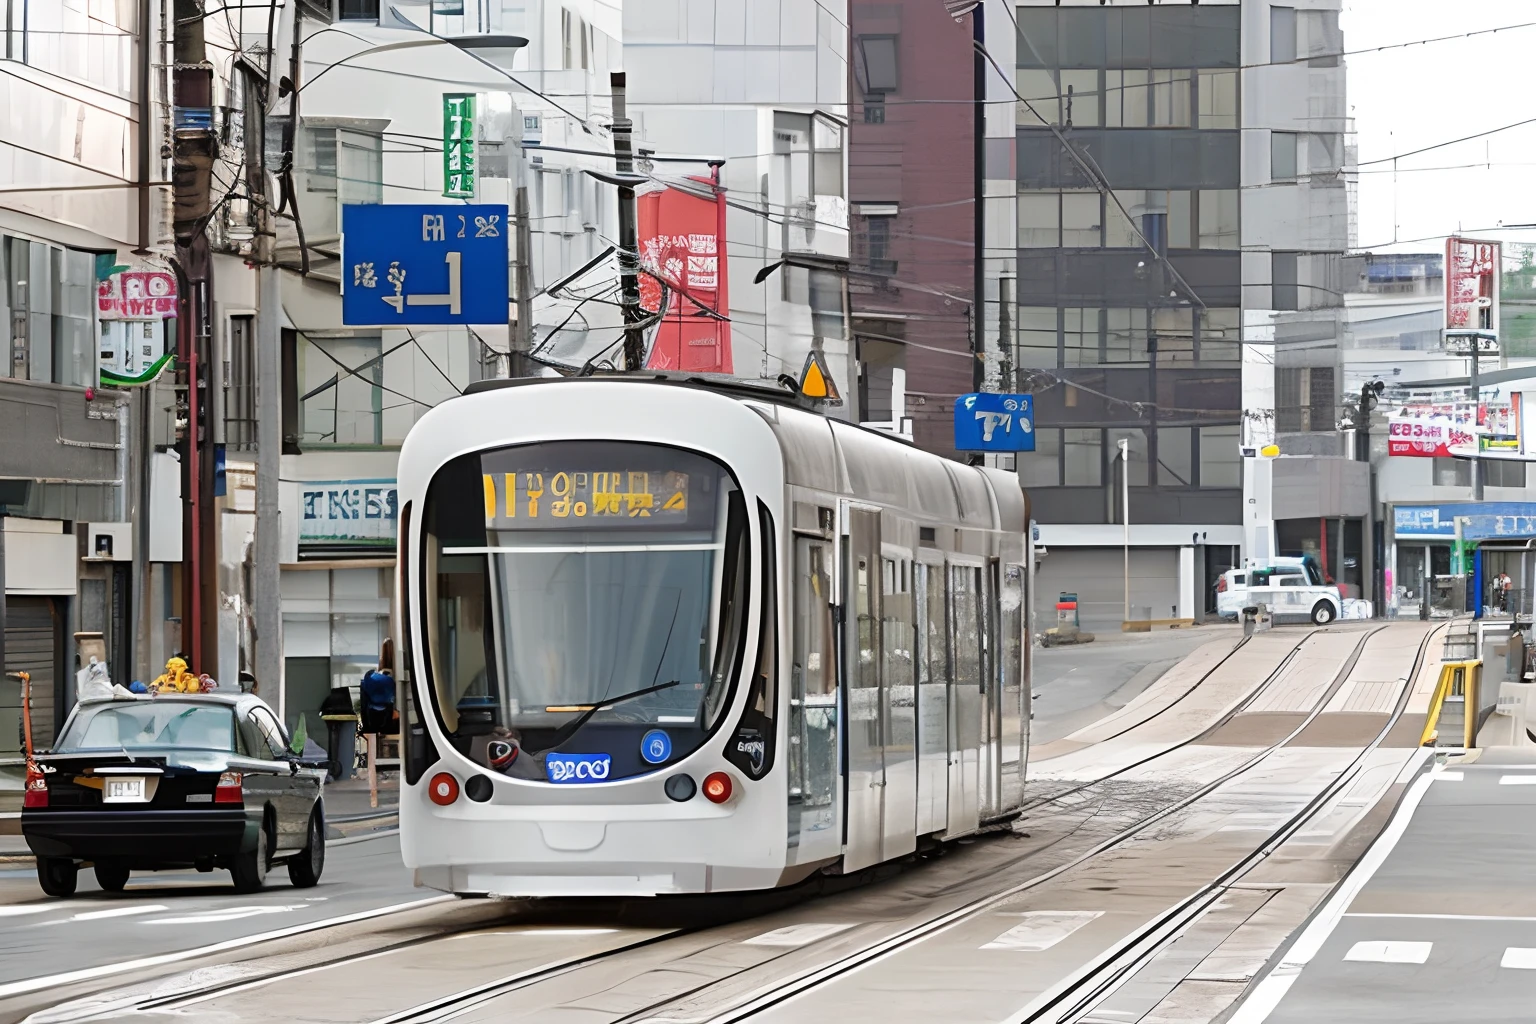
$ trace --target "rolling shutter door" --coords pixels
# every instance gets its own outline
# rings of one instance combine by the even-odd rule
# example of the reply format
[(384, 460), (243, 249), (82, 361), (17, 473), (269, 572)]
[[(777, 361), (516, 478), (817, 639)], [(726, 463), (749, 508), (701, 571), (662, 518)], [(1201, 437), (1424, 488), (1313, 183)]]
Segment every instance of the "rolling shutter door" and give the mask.
[[(1124, 557), (1123, 548), (1083, 548), (1051, 547), (1037, 574), (1037, 624), (1041, 630), (1056, 626), (1056, 603), (1061, 592), (1078, 594), (1081, 629), (1090, 632), (1118, 632), (1124, 616)], [(1179, 580), (1178, 550), (1174, 548), (1131, 548), (1131, 606), (1151, 607), (1152, 618), (1170, 618), (1178, 600)]]
[[(45, 745), (54, 739), (55, 712), (56, 636), (52, 599), (36, 597), (9, 597), (6, 604), (5, 671), (25, 671), (31, 675), (32, 720), (35, 744)], [(18, 756), (22, 748), (21, 707), (21, 690), (18, 682), (6, 678), (0, 685), (0, 756)]]

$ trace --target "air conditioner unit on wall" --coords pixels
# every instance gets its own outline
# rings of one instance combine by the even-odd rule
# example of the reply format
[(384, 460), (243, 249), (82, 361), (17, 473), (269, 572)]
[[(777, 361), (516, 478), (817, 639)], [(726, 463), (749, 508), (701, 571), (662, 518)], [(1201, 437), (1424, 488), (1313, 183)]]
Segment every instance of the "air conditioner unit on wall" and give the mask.
[(82, 560), (94, 562), (127, 562), (133, 559), (133, 527), (131, 523), (84, 523), (78, 533), (84, 550), (81, 555)]

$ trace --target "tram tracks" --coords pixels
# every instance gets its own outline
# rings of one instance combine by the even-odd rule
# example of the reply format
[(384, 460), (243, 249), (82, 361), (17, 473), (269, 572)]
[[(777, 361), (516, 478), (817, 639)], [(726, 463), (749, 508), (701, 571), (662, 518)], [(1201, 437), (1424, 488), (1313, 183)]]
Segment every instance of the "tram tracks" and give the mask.
[[(1082, 852), (1022, 882), (966, 902), (943, 913), (898, 930), (843, 955), (767, 982), (743, 995), (710, 1000), (711, 993), (740, 982), (743, 976), (790, 959), (788, 953), (754, 963), (751, 967), (674, 990), (648, 1004), (614, 1017), (615, 1024), (736, 1024), (817, 989), (832, 984), (865, 967), (898, 954), (1047, 883), (1132, 840), (1158, 822), (1187, 809), (1255, 768), (1300, 736), (1326, 708), (1353, 671), (1369, 641), (1387, 627), (1366, 630), (1306, 716), (1287, 735), (1170, 804), (1141, 817)], [(499, 999), (587, 965), (557, 965), (483, 985), (376, 1020), (371, 1024), (432, 1024), (465, 1016)], [(1406, 680), (1395, 712), (1378, 737), (1356, 755), (1351, 770), (1335, 780), (1235, 867), (1245, 873), (1272, 853), (1357, 775), (1366, 755), (1383, 739), (1403, 710), (1432, 633), (1426, 635)], [(1207, 898), (1187, 900), (1158, 919), (1160, 927), (1142, 930), (1130, 944), (1115, 947), (1120, 955), (1146, 946), (1151, 957), (1166, 944), (1164, 936), (1173, 934), (1217, 900), (1229, 880), (1224, 873)], [(1246, 708), (1280, 676), (1309, 638), (1302, 639), (1247, 699), (1198, 736), (1161, 752), (1163, 757), (1207, 735)], [(729, 1003), (729, 1010), (698, 1013), (699, 1004)], [(1082, 988), (1076, 982), (1054, 998), (1053, 1006)], [(1131, 771), (1129, 766), (1097, 782)], [(1044, 1020), (1037, 1014), (1027, 1020)]]
[[(714, 1024), (741, 1021), (914, 946), (1128, 842), (1154, 824), (1189, 807), (1255, 767), (1300, 735), (1323, 711), (1351, 673), (1370, 640), (1386, 626), (1364, 632), (1339, 671), (1302, 722), (1286, 736), (1174, 802), (1142, 816), (1068, 860), (1004, 890), (989, 893), (824, 962), (771, 981), (740, 996), (720, 999), (713, 1006), (729, 1002), (730, 1010), (698, 1015), (699, 1001), (749, 975), (797, 959), (790, 954), (813, 953), (819, 942), (765, 957), (743, 969), (679, 987), (647, 1005), (614, 1016), (626, 1024), (663, 1021)], [(514, 993), (583, 971), (716, 927), (718, 923), (653, 932), (633, 939), (618, 933), (606, 948), (536, 964), (375, 1019), (373, 1024), (423, 1024), (460, 1018)], [(446, 928), (354, 954), (316, 960), (295, 967), (117, 1004), (115, 1014), (48, 1015), (50, 1021), (115, 1019), (132, 1014), (183, 1016), (196, 1005), (278, 982), (418, 948), (453, 935), (467, 935), (488, 925), (483, 921), (459, 927)], [(1085, 999), (1095, 992), (1094, 984), (1110, 985), (1160, 950), (1181, 927), (1211, 906), (1229, 880), (1210, 883), (1216, 893), (1201, 901), (1198, 894), (1161, 917), (1161, 928), (1150, 928), (1117, 948), (1114, 961), (1093, 965), (1093, 977), (1081, 979), (1057, 998), (1055, 1006), (1076, 993)], [(1196, 736), (1071, 790), (1077, 792), (1102, 784), (1208, 736), (1249, 707), (1280, 678), (1306, 644), (1321, 633), (1311, 633), (1298, 642), (1249, 695)], [(1322, 794), (1244, 860), (1263, 859), (1327, 800)], [(1355, 758), (1356, 769), (1401, 715), (1433, 631), (1423, 640), (1393, 715), (1378, 737)], [(1204, 682), (1241, 647), (1240, 643), (1199, 680)], [(1136, 724), (1141, 726), (1188, 695), (1188, 689), (1177, 700)], [(1071, 794), (1063, 793), (1035, 802), (1032, 806), (1059, 801)], [(938, 897), (967, 882), (930, 894)], [(1041, 1022), (1048, 1018), (1037, 1015), (1022, 1019)]]

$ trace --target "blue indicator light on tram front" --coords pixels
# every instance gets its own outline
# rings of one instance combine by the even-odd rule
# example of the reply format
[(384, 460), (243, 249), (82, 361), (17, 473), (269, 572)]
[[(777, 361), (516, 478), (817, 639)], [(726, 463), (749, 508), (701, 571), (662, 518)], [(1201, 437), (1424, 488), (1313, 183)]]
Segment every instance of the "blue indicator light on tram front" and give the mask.
[(650, 764), (660, 764), (670, 759), (672, 751), (672, 744), (669, 736), (664, 730), (653, 730), (643, 735), (641, 747), (642, 757)]

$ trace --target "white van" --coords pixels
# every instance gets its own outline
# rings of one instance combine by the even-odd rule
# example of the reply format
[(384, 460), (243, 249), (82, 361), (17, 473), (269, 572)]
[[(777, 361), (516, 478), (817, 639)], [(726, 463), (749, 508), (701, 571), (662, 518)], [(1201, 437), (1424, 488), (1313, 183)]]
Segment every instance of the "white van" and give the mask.
[(1276, 619), (1306, 619), (1317, 625), (1324, 625), (1338, 619), (1342, 613), (1342, 597), (1339, 588), (1325, 583), (1321, 572), (1314, 559), (1283, 557), (1274, 559), (1268, 565), (1233, 569), (1223, 574), (1217, 584), (1217, 608), (1219, 616), (1232, 620), (1239, 619), (1244, 608), (1265, 603)]

